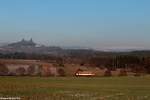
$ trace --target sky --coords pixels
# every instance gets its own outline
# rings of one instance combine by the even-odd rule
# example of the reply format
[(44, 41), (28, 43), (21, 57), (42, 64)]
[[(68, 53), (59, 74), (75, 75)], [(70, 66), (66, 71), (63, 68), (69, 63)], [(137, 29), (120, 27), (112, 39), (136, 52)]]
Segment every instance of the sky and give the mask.
[(150, 49), (150, 0), (0, 0), (0, 43), (15, 42), (23, 38), (28, 39), (33, 38), (34, 41), (40, 44), (60, 46), (69, 46), (73, 47), (74, 46), (87, 47), (97, 49), (131, 49), (135, 48), (142, 49)]

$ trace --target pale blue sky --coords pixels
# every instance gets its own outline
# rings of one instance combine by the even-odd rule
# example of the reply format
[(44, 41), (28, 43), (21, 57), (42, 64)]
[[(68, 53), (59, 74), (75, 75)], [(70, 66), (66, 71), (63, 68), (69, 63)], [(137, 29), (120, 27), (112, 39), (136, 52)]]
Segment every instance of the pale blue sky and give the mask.
[(41, 44), (61, 46), (79, 46), (95, 48), (101, 49), (110, 48), (139, 48), (150, 49), (150, 0), (0, 0), (0, 42), (10, 42), (20, 40), (23, 38), (28, 39), (32, 37), (35, 41)]

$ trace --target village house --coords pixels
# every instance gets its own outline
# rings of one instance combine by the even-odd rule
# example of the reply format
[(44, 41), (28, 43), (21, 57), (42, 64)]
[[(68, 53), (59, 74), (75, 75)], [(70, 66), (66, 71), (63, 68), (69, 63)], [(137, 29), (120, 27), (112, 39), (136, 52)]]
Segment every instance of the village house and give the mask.
[(91, 71), (77, 71), (75, 74), (75, 76), (86, 76), (84, 77), (89, 76), (95, 76), (95, 73)]

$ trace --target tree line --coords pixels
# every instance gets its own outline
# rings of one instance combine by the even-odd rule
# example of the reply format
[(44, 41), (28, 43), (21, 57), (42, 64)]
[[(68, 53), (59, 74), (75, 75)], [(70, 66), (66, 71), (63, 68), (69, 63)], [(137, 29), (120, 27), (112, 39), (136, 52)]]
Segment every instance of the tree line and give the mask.
[(123, 68), (130, 69), (134, 72), (142, 71), (148, 73), (150, 73), (150, 53), (149, 51), (145, 51), (125, 52), (117, 52), (119, 53), (113, 52), (98, 52), (90, 50), (89, 51), (83, 50), (69, 50), (71, 51), (67, 51), (66, 55), (62, 56), (56, 56), (49, 54), (31, 54), (15, 52), (16, 53), (0, 53), (0, 58), (7, 59), (27, 59), (42, 60), (48, 62), (53, 62), (61, 66), (64, 66), (65, 63), (71, 63), (80, 64), (81, 66), (88, 65), (92, 67), (106, 68), (112, 70), (114, 70), (118, 68)]

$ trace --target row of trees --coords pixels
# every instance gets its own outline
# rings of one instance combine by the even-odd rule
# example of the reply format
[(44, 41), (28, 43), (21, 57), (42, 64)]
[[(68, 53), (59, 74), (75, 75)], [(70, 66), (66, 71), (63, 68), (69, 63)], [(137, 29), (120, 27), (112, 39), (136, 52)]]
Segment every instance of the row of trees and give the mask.
[[(36, 66), (32, 65), (30, 66), (26, 69), (23, 67), (19, 67), (16, 69), (14, 70), (16, 71), (10, 71), (8, 67), (6, 66), (4, 65), (6, 64), (1, 64), (0, 62), (0, 76), (8, 76), (6, 75), (13, 76), (23, 76), (27, 75), (32, 76), (38, 76), (36, 75), (41, 76), (42, 74), (42, 71), (44, 71), (42, 68), (42, 66)], [(58, 68), (57, 71), (58, 75), (61, 76), (65, 76), (66, 74), (65, 75), (65, 70), (62, 68)], [(52, 70), (50, 70), (43, 72), (43, 73), (47, 73), (44, 75), (49, 76), (54, 76), (54, 73), (53, 75)]]
[(53, 60), (58, 61), (56, 60), (60, 61), (61, 58), (59, 57), (54, 56), (52, 55), (46, 54), (42, 54), (30, 53), (16, 52), (14, 53), (0, 53), (0, 58), (7, 59), (28, 59), (41, 60), (48, 60), (52, 61)]
[[(67, 63), (72, 63), (79, 64), (82, 66), (84, 66), (86, 64), (90, 65), (92, 67), (107, 68), (110, 70), (114, 70), (118, 68), (129, 68), (134, 72), (144, 71), (145, 72), (150, 74), (150, 53), (148, 52), (140, 52), (122, 53), (115, 53), (109, 52), (111, 53), (101, 52), (95, 52), (91, 50), (87, 51), (88, 50), (69, 50), (64, 52), (67, 54), (64, 56), (54, 56), (47, 54), (35, 54), (17, 53), (18, 52), (14, 53), (7, 54), (9, 53), (4, 54), (0, 54), (0, 58), (17, 59), (33, 59), (42, 60), (48, 62), (53, 62), (59, 66), (63, 66), (62, 67)], [(22, 72), (23, 70), (23, 68), (19, 68), (17, 72), (21, 70)], [(32, 67), (31, 69), (33, 69)]]
[(94, 57), (89, 60), (89, 64), (92, 66), (94, 66), (102, 68), (104, 67), (109, 69), (112, 70), (116, 70), (118, 68), (130, 69), (134, 72), (145, 71), (143, 72), (150, 73), (150, 57), (141, 57), (137, 56), (123, 55), (123, 56), (107, 57)]
[(21, 76), (26, 75), (33, 75), (35, 71), (35, 67), (34, 66), (30, 66), (27, 68), (27, 72), (26, 69), (23, 67), (19, 67), (13, 72), (11, 72), (7, 66), (4, 65), (6, 64), (0, 64), (0, 74), (1, 76), (5, 75), (3, 76), (8, 75), (17, 75)]

